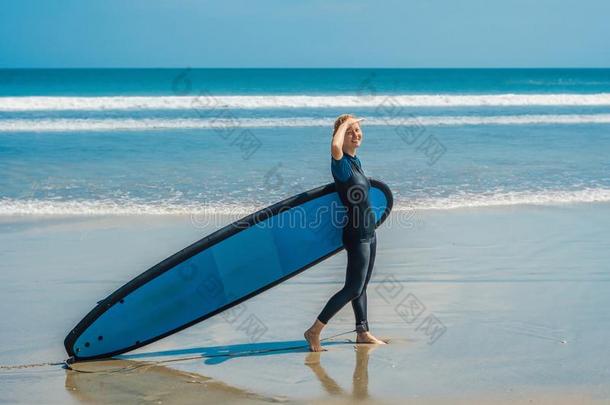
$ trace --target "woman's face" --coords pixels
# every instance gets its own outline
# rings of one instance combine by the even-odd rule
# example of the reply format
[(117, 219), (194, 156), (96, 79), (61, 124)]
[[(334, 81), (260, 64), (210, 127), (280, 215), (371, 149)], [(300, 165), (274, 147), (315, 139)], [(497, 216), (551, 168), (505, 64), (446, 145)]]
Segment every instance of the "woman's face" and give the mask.
[(362, 141), (363, 135), (360, 125), (360, 123), (355, 123), (350, 126), (346, 132), (345, 136), (344, 145), (349, 145), (350, 147), (357, 148), (361, 145)]

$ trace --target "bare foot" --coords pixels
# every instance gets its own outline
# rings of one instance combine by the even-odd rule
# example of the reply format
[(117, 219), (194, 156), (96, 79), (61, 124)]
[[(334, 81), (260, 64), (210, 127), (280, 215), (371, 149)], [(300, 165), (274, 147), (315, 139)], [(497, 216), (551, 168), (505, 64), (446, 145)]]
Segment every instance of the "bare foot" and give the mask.
[(378, 344), (386, 344), (386, 342), (377, 338), (374, 336), (369, 332), (362, 332), (357, 334), (357, 338), (356, 341), (357, 343)]
[(303, 334), (305, 338), (308, 343), (310, 351), (315, 352), (319, 352), (323, 351), (323, 349), (320, 342), (320, 333), (316, 333), (310, 329)]
[(315, 352), (319, 352), (324, 351), (321, 345), (320, 339), (320, 335), (323, 328), (326, 325), (317, 319), (314, 324), (303, 334), (309, 346), (310, 351)]

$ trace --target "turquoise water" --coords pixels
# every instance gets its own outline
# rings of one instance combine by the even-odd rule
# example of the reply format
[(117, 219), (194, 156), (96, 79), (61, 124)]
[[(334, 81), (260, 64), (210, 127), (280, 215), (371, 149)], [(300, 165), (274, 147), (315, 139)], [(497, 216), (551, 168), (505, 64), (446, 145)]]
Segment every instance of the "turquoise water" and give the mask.
[(560, 204), (610, 200), (610, 69), (525, 70), (351, 69), (69, 70), (0, 70), (0, 171), (0, 214), (169, 213), (207, 210), (244, 212), (330, 181), (328, 146), (334, 117), (347, 111), (365, 117), (363, 146), (359, 153), (368, 174), (386, 181), (395, 193), (398, 209), (434, 209), (523, 204)]
[(465, 94), (542, 93), (591, 93), (610, 92), (610, 69), (604, 69), (194, 69), (177, 69), (3, 69), (0, 75), (0, 96), (57, 96), (174, 95), (176, 81), (190, 80), (194, 90), (205, 89), (215, 94), (350, 94), (366, 87), (367, 83), (373, 83), (380, 93), (403, 94), (440, 94), (444, 93)]

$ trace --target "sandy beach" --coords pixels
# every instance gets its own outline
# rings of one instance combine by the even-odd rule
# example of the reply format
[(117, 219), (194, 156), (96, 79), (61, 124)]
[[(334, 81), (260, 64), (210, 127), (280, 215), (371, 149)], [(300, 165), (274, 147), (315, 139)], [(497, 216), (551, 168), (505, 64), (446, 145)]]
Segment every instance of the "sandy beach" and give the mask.
[[(77, 364), (80, 373), (55, 366), (0, 370), (2, 403), (99, 403), (122, 402), (179, 403), (191, 402), (216, 403), (222, 399), (243, 403), (280, 402), (346, 403), (355, 400), (386, 403), (468, 403), (491, 400), (500, 403), (606, 403), (610, 399), (608, 334), (610, 318), (602, 309), (608, 307), (608, 282), (610, 206), (606, 204), (547, 205), (445, 210), (424, 210), (409, 214), (409, 221), (389, 221), (378, 231), (379, 247), (375, 273), (369, 288), (369, 316), (373, 331), (391, 342), (385, 346), (354, 345), (351, 332), (325, 342), (328, 351), (312, 355), (303, 347), (302, 333), (318, 313), (326, 298), (341, 286), (346, 258), (344, 252), (243, 304), (239, 311), (221, 315), (113, 361)], [(0, 220), (1, 278), (0, 362), (3, 366), (61, 361), (66, 357), (61, 343), (67, 331), (99, 300), (131, 278), (221, 224), (185, 216), (37, 217), (9, 216)], [(345, 307), (327, 328), (325, 337), (353, 330), (353, 313)], [(254, 332), (247, 327), (247, 318), (255, 317), (263, 327)]]

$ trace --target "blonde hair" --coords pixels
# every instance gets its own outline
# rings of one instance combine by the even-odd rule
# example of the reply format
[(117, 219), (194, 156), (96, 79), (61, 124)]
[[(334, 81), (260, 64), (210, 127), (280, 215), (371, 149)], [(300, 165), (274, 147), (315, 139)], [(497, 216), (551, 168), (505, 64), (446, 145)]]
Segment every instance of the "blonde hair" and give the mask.
[(334, 129), (332, 134), (333, 138), (335, 134), (343, 122), (344, 122), (349, 118), (353, 118), (355, 117), (351, 114), (343, 114), (336, 118), (336, 119), (334, 123)]

